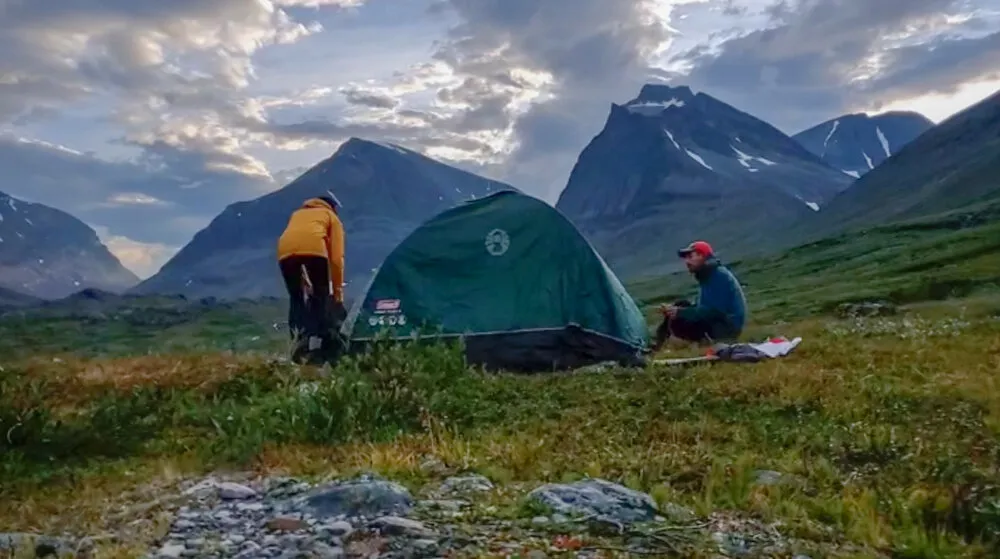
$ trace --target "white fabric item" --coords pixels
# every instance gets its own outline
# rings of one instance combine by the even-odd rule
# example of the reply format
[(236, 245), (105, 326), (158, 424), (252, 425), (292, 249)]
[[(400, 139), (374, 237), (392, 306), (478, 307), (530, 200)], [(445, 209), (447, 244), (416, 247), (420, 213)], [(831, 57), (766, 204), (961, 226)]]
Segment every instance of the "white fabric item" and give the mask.
[(795, 347), (801, 343), (802, 337), (797, 337), (790, 341), (784, 338), (780, 338), (781, 341), (770, 340), (766, 342), (758, 344), (748, 344), (771, 358), (784, 356), (791, 352)]

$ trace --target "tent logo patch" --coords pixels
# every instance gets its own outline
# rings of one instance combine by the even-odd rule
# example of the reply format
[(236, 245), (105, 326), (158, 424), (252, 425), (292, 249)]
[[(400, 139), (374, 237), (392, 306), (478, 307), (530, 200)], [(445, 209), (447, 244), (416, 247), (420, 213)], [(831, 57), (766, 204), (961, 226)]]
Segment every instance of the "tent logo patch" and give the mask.
[(501, 256), (507, 252), (510, 242), (507, 232), (501, 229), (494, 229), (487, 234), (485, 240), (485, 245), (487, 252), (493, 256)]
[(400, 299), (381, 299), (376, 301), (375, 306), (376, 312), (381, 311), (383, 312), (388, 311), (395, 311), (399, 310), (400, 306)]

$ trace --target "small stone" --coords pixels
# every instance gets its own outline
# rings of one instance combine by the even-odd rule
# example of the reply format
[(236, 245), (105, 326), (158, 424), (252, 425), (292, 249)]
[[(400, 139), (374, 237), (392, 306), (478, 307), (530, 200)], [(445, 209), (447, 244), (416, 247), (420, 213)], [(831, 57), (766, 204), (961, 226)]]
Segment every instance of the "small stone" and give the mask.
[(436, 549), (438, 546), (438, 541), (431, 539), (419, 539), (412, 541), (410, 545), (415, 549), (426, 552)]
[(316, 559), (340, 559), (344, 557), (345, 553), (344, 549), (338, 546), (331, 546), (325, 543), (316, 541), (312, 543), (310, 547), (310, 555)]
[(281, 516), (270, 519), (264, 526), (269, 530), (279, 532), (291, 532), (308, 529), (308, 525), (303, 521), (297, 518), (282, 516)]
[(386, 535), (400, 536), (404, 535), (415, 536), (427, 535), (430, 531), (420, 522), (415, 520), (394, 516), (385, 516), (372, 521), (369, 526)]
[(182, 532), (190, 530), (196, 527), (196, 523), (186, 519), (180, 518), (174, 522), (172, 526), (173, 530)]
[(301, 543), (307, 539), (307, 536), (293, 534), (291, 535), (282, 536), (279, 540), (279, 544), (282, 548), (289, 549), (298, 548), (301, 544)]
[(262, 503), (253, 502), (251, 503), (237, 503), (237, 510), (245, 512), (257, 512), (262, 511), (267, 507)]
[(469, 502), (461, 500), (453, 500), (449, 499), (447, 500), (430, 500), (420, 502), (421, 506), (432, 509), (456, 511), (461, 509), (470, 505)]
[(244, 485), (231, 482), (226, 482), (219, 484), (218, 489), (219, 497), (225, 500), (238, 500), (249, 499), (257, 496), (257, 492), (253, 489)]
[(548, 517), (542, 516), (538, 516), (533, 518), (531, 522), (533, 525), (540, 526), (549, 524), (550, 520)]
[(334, 521), (320, 527), (319, 531), (329, 535), (329, 536), (339, 538), (347, 538), (354, 532), (354, 528), (349, 522), (343, 521)]
[(661, 511), (665, 517), (662, 521), (669, 521), (675, 523), (688, 523), (692, 522), (697, 518), (694, 512), (686, 507), (672, 503), (667, 503), (661, 507)]
[(173, 543), (168, 543), (159, 548), (156, 555), (158, 558), (167, 559), (177, 559), (181, 557), (186, 548), (183, 544)]
[(557, 524), (564, 524), (569, 522), (569, 518), (562, 514), (557, 513), (552, 516), (552, 521)]
[(263, 547), (254, 542), (249, 541), (241, 548), (239, 553), (233, 559), (247, 559), (260, 556), (260, 551)]
[(474, 474), (472, 475), (458, 476), (449, 478), (442, 483), (441, 492), (446, 493), (461, 493), (484, 492), (491, 491), (494, 487), (493, 483), (486, 477)]
[(238, 545), (242, 544), (246, 541), (246, 537), (238, 534), (234, 534), (228, 537), (228, 541), (233, 545)]

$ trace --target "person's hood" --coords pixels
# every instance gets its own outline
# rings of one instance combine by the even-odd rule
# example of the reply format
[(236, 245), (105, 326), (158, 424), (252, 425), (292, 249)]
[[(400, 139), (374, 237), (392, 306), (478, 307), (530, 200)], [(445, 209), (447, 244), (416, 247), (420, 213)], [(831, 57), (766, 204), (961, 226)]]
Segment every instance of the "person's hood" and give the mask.
[(331, 210), (335, 209), (326, 201), (322, 199), (317, 197), (318, 198), (312, 198), (307, 200), (303, 203), (302, 208), (321, 208)]
[(698, 281), (704, 281), (713, 274), (716, 270), (722, 266), (721, 262), (717, 257), (713, 256), (706, 259), (704, 266), (693, 274)]

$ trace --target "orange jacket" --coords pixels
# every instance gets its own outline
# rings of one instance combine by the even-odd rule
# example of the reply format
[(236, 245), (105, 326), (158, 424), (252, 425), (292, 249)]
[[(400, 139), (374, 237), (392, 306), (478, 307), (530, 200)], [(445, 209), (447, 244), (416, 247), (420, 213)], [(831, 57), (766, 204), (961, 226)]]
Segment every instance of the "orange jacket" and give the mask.
[(328, 259), (333, 294), (337, 301), (343, 302), (344, 266), (344, 234), (343, 225), (331, 206), (319, 198), (314, 198), (306, 201), (301, 208), (293, 212), (285, 229), (278, 241), (277, 253), (279, 261), (290, 256), (303, 255), (321, 256)]

